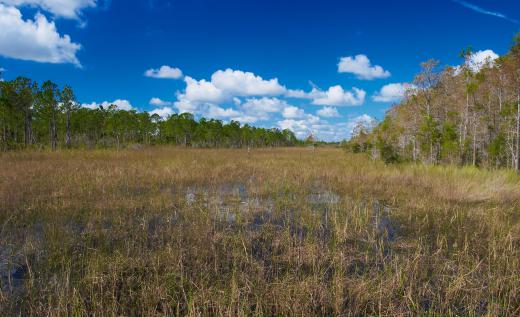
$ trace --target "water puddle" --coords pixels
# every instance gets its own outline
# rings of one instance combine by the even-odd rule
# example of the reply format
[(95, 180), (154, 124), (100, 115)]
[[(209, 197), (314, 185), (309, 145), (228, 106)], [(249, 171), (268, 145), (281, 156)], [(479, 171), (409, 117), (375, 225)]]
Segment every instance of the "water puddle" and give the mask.
[(372, 224), (376, 232), (377, 236), (381, 238), (386, 242), (391, 242), (395, 241), (396, 237), (396, 230), (390, 218), (391, 210), (390, 206), (382, 205), (377, 199), (373, 203)]
[(328, 190), (325, 190), (321, 191), (315, 191), (308, 195), (308, 202), (314, 205), (335, 205), (339, 203), (340, 203), (340, 196), (336, 193), (332, 191)]
[(24, 289), (24, 281), (28, 272), (27, 267), (25, 264), (23, 255), (20, 253), (13, 253), (12, 248), (6, 247), (1, 251), (0, 256), (0, 269), (1, 285), (2, 291), (16, 296), (21, 294)]

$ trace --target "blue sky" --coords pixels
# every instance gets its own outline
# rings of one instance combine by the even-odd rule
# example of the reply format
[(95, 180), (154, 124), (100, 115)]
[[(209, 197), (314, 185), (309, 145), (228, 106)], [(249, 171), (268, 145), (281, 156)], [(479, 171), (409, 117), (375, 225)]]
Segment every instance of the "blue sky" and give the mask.
[(214, 117), (226, 121), (235, 120), (263, 127), (290, 128), (301, 137), (313, 133), (326, 140), (338, 140), (348, 137), (354, 122), (383, 118), (385, 111), (397, 100), (419, 70), (419, 63), (430, 58), (438, 59), (442, 65), (457, 65), (461, 63), (459, 52), (468, 45), (481, 54), (476, 59), (504, 54), (510, 46), (513, 35), (520, 30), (520, 1), (449, 0), (425, 1), (239, 0), (234, 1), (218, 0), (0, 0), (0, 63), (5, 80), (25, 75), (39, 81), (50, 79), (61, 85), (68, 84), (74, 88), (79, 102), (88, 108), (115, 102), (120, 108), (153, 111), (166, 115), (173, 112), (188, 111), (198, 116)]

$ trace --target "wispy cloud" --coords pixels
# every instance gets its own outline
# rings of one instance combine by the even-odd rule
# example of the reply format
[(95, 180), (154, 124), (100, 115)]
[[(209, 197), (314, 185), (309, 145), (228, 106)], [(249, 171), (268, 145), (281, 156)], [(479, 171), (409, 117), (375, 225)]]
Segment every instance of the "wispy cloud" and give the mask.
[(507, 16), (501, 13), (487, 10), (475, 5), (462, 0), (451, 0), (454, 2), (474, 11), (483, 14), (488, 15), (507, 20), (507, 21), (520, 25), (520, 21), (510, 18)]

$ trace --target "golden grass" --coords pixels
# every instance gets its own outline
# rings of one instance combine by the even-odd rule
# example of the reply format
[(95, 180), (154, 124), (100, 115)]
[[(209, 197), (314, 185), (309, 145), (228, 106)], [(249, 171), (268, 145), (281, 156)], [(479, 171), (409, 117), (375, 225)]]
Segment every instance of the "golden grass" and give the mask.
[(278, 315), (483, 316), (515, 316), (520, 314), (520, 177), (508, 171), (488, 171), (466, 168), (405, 165), (389, 166), (331, 148), (312, 150), (302, 148), (243, 150), (156, 148), (136, 150), (110, 151), (19, 152), (0, 154), (0, 267), (1, 279), (0, 310), (9, 315), (83, 316), (162, 316), (186, 315), (251, 316)]

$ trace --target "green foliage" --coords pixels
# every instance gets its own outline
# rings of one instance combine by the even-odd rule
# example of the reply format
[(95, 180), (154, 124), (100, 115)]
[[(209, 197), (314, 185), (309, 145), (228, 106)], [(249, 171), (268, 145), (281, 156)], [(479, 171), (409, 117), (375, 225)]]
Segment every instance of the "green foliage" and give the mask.
[[(421, 64), (422, 71), (415, 77), (413, 90), (398, 104), (389, 109), (385, 118), (369, 135), (362, 138), (372, 141), (383, 160), (422, 161), (433, 164), (444, 163), (491, 167), (506, 167), (520, 171), (520, 103), (519, 89), (520, 51), (520, 33), (514, 37), (514, 44), (509, 52), (494, 61), (489, 60), (478, 69), (471, 62), (472, 51), (470, 47), (462, 51), (461, 55), (464, 59), (464, 64), (456, 68), (449, 67), (444, 70), (437, 70), (435, 61), (429, 61)], [(353, 152), (362, 151), (360, 138), (353, 138), (348, 144)]]
[(457, 152), (459, 147), (458, 142), (458, 136), (456, 128), (452, 123), (447, 122), (443, 124), (442, 134), (441, 153), (441, 157), (447, 159), (452, 159)]
[(504, 155), (506, 148), (506, 140), (503, 134), (499, 134), (489, 145), (488, 150), (491, 162), (495, 162), (495, 165), (499, 166), (503, 163), (504, 159)]
[(422, 124), (419, 130), (420, 132), (419, 136), (425, 152), (429, 151), (429, 147), (430, 145), (438, 142), (441, 138), (441, 134), (438, 129), (438, 125), (435, 121), (432, 116), (425, 116)]
[(399, 155), (395, 147), (390, 143), (386, 141), (381, 138), (378, 138), (376, 143), (376, 147), (378, 150), (380, 154), (381, 159), (386, 163), (397, 163), (401, 160), (400, 159)]
[(290, 130), (268, 129), (252, 127), (248, 125), (240, 126), (239, 122), (233, 121), (225, 123), (219, 120), (201, 118), (198, 122), (192, 114), (186, 113), (172, 115), (164, 119), (146, 112), (120, 110), (114, 105), (93, 109), (81, 108), (77, 102), (72, 88), (66, 85), (61, 91), (58, 86), (51, 81), (47, 81), (41, 86), (27, 78), (20, 77), (12, 81), (0, 82), (0, 149), (5, 150), (30, 147), (32, 143), (40, 147), (51, 146), (54, 150), (57, 146), (72, 147), (121, 147), (130, 144), (169, 144), (198, 147), (234, 147), (294, 146), (301, 143)]
[(511, 49), (511, 52), (514, 54), (520, 54), (520, 32), (519, 32), (514, 36), (513, 41), (513, 45)]

